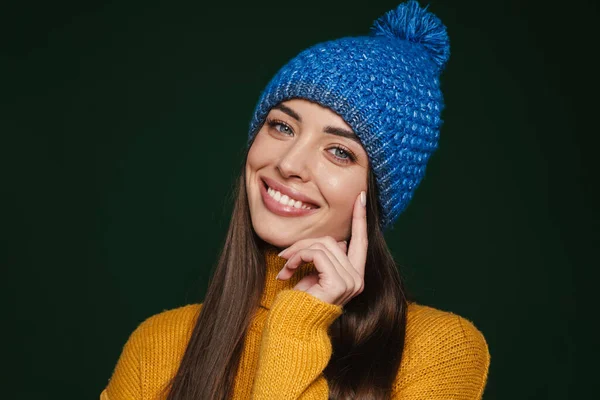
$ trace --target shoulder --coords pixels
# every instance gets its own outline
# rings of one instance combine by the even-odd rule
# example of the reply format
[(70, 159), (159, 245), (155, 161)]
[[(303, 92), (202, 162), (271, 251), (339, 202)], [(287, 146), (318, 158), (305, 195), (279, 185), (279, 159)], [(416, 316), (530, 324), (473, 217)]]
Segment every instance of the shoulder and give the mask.
[[(481, 350), (487, 351), (487, 344), (483, 335), (475, 326), (472, 322), (456, 314), (431, 307), (414, 303), (410, 303), (408, 308), (407, 317), (407, 341), (409, 344), (413, 340), (422, 340), (426, 338), (430, 346), (432, 340), (439, 342), (468, 343)], [(413, 344), (419, 344), (418, 341)]]
[(472, 358), (479, 362), (487, 363), (489, 356), (488, 346), (484, 336), (472, 322), (456, 314), (427, 306), (411, 303), (408, 308), (405, 344), (405, 350), (409, 352), (415, 352), (433, 359), (462, 356)]
[(474, 396), (469, 398), (479, 398), (486, 383), (490, 360), (488, 345), (483, 334), (472, 322), (456, 314), (430, 307), (410, 302), (407, 313), (405, 344), (401, 365), (396, 385), (396, 390), (409, 387), (424, 389), (430, 385), (443, 385), (448, 390), (447, 394), (452, 393), (460, 398), (460, 393), (467, 392)]
[(139, 351), (144, 353), (145, 357), (159, 357), (166, 354), (173, 356), (177, 356), (182, 355), (187, 345), (202, 306), (201, 304), (191, 304), (188, 305), (164, 311), (151, 316), (142, 322), (131, 335), (129, 340), (137, 343), (136, 347)]
[(202, 306), (201, 304), (192, 304), (164, 311), (151, 316), (142, 322), (134, 332), (140, 337), (160, 335), (166, 333), (185, 333), (193, 328)]
[(156, 314), (146, 319), (132, 332), (124, 346), (116, 366), (106, 388), (101, 397), (105, 399), (124, 399), (141, 398), (147, 395), (154, 395), (160, 392), (175, 372), (186, 348), (201, 308), (201, 304), (192, 304)]
[(146, 319), (131, 333), (122, 351), (121, 358), (126, 358), (135, 361), (140, 370), (156, 365), (174, 365), (179, 362), (187, 346), (201, 308), (200, 304), (192, 304), (161, 312)]

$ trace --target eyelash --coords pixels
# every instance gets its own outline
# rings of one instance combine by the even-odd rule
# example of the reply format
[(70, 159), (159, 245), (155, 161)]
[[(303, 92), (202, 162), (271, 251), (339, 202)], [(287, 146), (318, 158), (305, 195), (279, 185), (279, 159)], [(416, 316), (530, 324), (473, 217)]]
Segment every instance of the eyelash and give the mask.
[[(348, 159), (341, 158), (334, 155), (339, 162), (343, 163), (356, 162), (356, 156), (351, 150), (344, 146), (340, 145), (337, 145), (327, 150), (336, 149), (340, 150), (344, 152), (348, 155)], [(267, 118), (266, 122), (269, 127), (275, 128), (279, 125), (285, 126), (288, 129), (293, 132), (292, 128), (289, 125), (282, 121), (273, 119), (269, 119)], [(277, 132), (284, 133), (279, 131)]]

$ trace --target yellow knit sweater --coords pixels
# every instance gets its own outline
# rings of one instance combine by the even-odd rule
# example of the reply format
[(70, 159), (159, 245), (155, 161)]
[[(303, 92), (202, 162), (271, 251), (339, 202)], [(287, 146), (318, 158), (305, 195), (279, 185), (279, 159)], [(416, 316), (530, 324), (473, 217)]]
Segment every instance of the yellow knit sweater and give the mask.
[[(322, 373), (330, 358), (332, 349), (327, 329), (342, 312), (341, 307), (326, 303), (306, 293), (291, 289), (313, 267), (310, 263), (300, 267), (290, 281), (279, 281), (274, 278), (287, 260), (278, 257), (273, 248), (266, 251), (267, 276), (261, 304), (245, 338), (244, 348), (234, 386), (233, 399), (328, 399), (328, 384)], [(485, 339), (472, 323), (454, 314), (412, 303), (408, 307), (405, 346), (401, 365), (393, 386), (392, 399), (458, 399), (481, 399), (486, 382), (490, 358)], [(201, 309), (201, 305), (193, 304), (158, 314), (147, 319), (133, 332), (125, 345), (109, 383), (100, 396), (100, 400), (162, 400), (161, 391), (176, 372), (190, 337), (195, 322)]]

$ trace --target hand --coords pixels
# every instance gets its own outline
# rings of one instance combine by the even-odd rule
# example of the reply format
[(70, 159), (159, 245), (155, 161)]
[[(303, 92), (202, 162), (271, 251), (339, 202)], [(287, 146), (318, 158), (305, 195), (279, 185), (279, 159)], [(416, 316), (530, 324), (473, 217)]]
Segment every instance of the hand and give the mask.
[(366, 213), (366, 208), (361, 201), (361, 196), (364, 196), (366, 204), (366, 194), (361, 193), (354, 202), (352, 222), (352, 234), (347, 253), (345, 242), (338, 242), (330, 236), (300, 240), (281, 252), (278, 256), (289, 259), (278, 275), (279, 280), (288, 280), (302, 263), (313, 262), (318, 273), (306, 275), (293, 289), (304, 291), (325, 302), (342, 306), (364, 290), (364, 275), (368, 243)]

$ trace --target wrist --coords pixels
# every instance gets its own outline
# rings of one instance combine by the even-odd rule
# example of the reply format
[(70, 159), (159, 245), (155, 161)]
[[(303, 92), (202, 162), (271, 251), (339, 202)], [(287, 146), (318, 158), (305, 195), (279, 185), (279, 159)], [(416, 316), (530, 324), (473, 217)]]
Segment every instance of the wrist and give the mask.
[(287, 330), (290, 335), (303, 338), (308, 338), (325, 333), (329, 327), (342, 313), (342, 307), (337, 305), (326, 302), (306, 292), (293, 289), (282, 290), (277, 296), (270, 312), (269, 320), (274, 329), (283, 330)]

